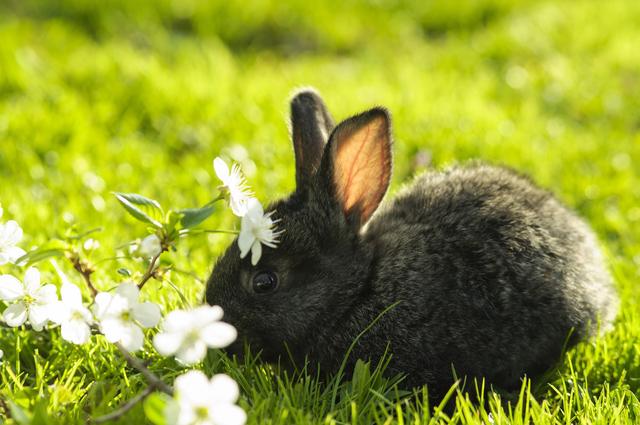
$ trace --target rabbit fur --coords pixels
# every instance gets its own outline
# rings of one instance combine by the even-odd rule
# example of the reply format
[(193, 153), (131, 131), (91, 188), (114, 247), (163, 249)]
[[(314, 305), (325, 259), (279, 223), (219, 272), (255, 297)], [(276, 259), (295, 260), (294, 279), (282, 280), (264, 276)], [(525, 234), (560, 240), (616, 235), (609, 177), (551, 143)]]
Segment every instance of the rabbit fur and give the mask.
[[(391, 357), (386, 373), (404, 375), (404, 387), (427, 385), (434, 398), (445, 393), (456, 377), (481, 378), (500, 388), (515, 389), (523, 376), (539, 376), (558, 361), (564, 348), (612, 325), (618, 303), (611, 279), (592, 231), (578, 216), (560, 203), (554, 196), (512, 170), (476, 162), (422, 174), (379, 208), (391, 176), (391, 121), (386, 108), (374, 108), (335, 125), (319, 94), (310, 88), (297, 92), (291, 100), (291, 131), (296, 161), (296, 189), (291, 195), (268, 206), (282, 231), (277, 249), (265, 247), (259, 263), (253, 267), (248, 258), (241, 259), (236, 240), (218, 260), (207, 284), (206, 302), (222, 306), (226, 320), (238, 329), (240, 338), (228, 351), (241, 356), (244, 341), (260, 351), (263, 361), (292, 361), (300, 367), (307, 359), (310, 365), (330, 374), (337, 371), (358, 334), (378, 319), (357, 341), (347, 362), (347, 373), (359, 358), (378, 362), (388, 349)], [(277, 276), (277, 287), (269, 293), (255, 293), (251, 282), (257, 273), (267, 270)]]

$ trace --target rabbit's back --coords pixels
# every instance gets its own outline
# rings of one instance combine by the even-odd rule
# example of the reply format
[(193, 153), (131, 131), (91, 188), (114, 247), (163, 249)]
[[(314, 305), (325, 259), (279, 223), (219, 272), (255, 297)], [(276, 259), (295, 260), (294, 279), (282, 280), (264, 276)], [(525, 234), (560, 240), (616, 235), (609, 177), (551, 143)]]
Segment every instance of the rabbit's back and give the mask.
[(566, 341), (571, 345), (600, 325), (608, 328), (616, 312), (616, 299), (612, 285), (594, 236), (585, 223), (548, 193), (510, 170), (481, 164), (474, 164), (440, 173), (425, 173), (402, 191), (373, 217), (362, 237), (374, 247), (373, 299), (379, 306), (399, 301), (398, 307), (389, 313), (388, 323), (395, 329), (386, 329), (384, 320), (378, 330), (389, 335), (399, 372), (418, 367), (423, 369), (412, 374), (437, 384), (451, 379), (451, 362), (461, 375), (484, 376), (497, 385), (507, 387), (515, 385), (522, 374), (534, 375), (544, 371), (556, 361)]

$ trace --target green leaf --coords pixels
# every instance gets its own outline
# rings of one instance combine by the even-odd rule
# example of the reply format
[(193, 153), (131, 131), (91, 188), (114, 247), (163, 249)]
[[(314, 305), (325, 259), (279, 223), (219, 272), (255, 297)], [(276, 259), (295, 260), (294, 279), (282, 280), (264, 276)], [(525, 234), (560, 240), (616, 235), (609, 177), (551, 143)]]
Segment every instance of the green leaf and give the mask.
[(167, 405), (171, 399), (169, 396), (163, 393), (159, 393), (155, 392), (147, 397), (144, 402), (143, 409), (148, 420), (156, 425), (166, 425), (167, 423), (166, 413)]
[(31, 251), (16, 260), (16, 264), (27, 266), (29, 266), (46, 259), (53, 257), (59, 257), (64, 255), (65, 251), (59, 248), (40, 248)]
[(182, 215), (181, 221), (180, 222), (183, 228), (191, 228), (196, 226), (205, 220), (212, 215), (215, 209), (212, 205), (208, 205), (201, 208), (191, 209), (186, 209), (179, 211)]
[(129, 213), (131, 215), (140, 221), (148, 223), (157, 228), (161, 228), (162, 226), (158, 219), (162, 219), (163, 215), (163, 211), (160, 205), (157, 201), (150, 199), (138, 194), (113, 192), (118, 200)]
[(130, 271), (126, 268), (119, 268), (118, 270), (117, 268), (117, 273), (123, 276), (127, 277), (131, 277), (132, 275)]

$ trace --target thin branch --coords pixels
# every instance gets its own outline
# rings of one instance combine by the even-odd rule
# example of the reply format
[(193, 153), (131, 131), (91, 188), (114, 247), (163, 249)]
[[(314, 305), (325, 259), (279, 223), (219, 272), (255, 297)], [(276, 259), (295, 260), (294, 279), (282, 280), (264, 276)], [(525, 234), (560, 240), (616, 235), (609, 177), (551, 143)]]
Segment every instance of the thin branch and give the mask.
[(129, 365), (140, 372), (145, 378), (151, 386), (169, 395), (173, 395), (173, 389), (147, 368), (141, 360), (133, 356), (119, 343), (113, 344), (117, 347)]
[(5, 416), (7, 419), (11, 419), (11, 412), (7, 403), (3, 397), (0, 397), (0, 409), (4, 412)]
[(160, 252), (153, 257), (151, 261), (147, 270), (141, 279), (141, 280), (138, 285), (139, 288), (142, 288), (149, 279), (154, 276), (156, 270), (155, 266), (158, 260), (161, 255), (166, 249), (163, 248)]
[(73, 266), (75, 270), (79, 272), (82, 276), (91, 292), (94, 299), (98, 292), (98, 291), (91, 281), (91, 275), (94, 271), (87, 262), (82, 261), (78, 254), (73, 251), (66, 256)]
[(118, 419), (142, 401), (152, 393), (156, 389), (154, 385), (150, 385), (141, 392), (141, 393), (136, 396), (128, 401), (116, 410), (108, 414), (94, 418), (91, 421), (95, 423), (101, 423), (111, 421)]
[(85, 269), (81, 269), (75, 266), (74, 264), (74, 268), (80, 272), (84, 279), (94, 298), (98, 293), (98, 291), (93, 284), (91, 280), (91, 273), (94, 271), (90, 271)]

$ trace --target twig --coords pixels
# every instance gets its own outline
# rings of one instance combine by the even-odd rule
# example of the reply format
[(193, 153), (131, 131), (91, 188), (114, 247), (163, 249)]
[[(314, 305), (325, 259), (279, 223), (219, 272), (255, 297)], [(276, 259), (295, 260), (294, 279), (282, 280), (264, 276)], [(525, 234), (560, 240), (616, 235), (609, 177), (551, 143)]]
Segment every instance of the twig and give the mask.
[(160, 256), (166, 249), (163, 248), (160, 252), (153, 257), (151, 261), (147, 270), (141, 279), (141, 280), (138, 285), (139, 288), (142, 288), (149, 279), (154, 276), (156, 270), (155, 266)]
[(4, 398), (1, 398), (0, 396), (0, 409), (4, 412), (5, 416), (7, 419), (11, 419), (11, 412), (8, 405)]
[(91, 275), (94, 271), (89, 265), (89, 264), (81, 260), (78, 254), (74, 252), (72, 252), (67, 255), (67, 257), (72, 264), (75, 270), (79, 272), (82, 276), (91, 292), (94, 298), (98, 293), (98, 291), (93, 284), (91, 280)]
[(169, 395), (173, 395), (173, 389), (147, 368), (141, 360), (133, 356), (119, 343), (113, 344), (117, 347), (129, 365), (140, 372), (145, 378), (151, 386)]
[(118, 419), (131, 409), (137, 404), (142, 401), (152, 393), (155, 389), (155, 385), (150, 385), (141, 392), (141, 393), (136, 396), (128, 401), (120, 407), (114, 411), (108, 414), (94, 418), (91, 421), (95, 423), (101, 423), (110, 421)]

